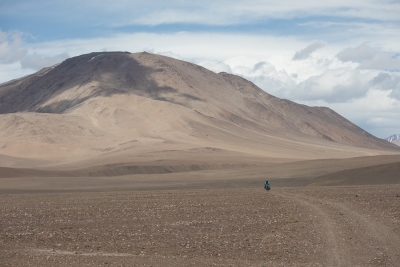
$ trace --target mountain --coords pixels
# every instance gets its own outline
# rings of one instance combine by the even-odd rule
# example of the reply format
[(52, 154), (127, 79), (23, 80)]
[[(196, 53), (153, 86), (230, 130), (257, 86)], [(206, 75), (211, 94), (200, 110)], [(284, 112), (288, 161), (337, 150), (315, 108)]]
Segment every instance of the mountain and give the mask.
[(120, 171), (128, 166), (132, 172), (169, 172), (213, 168), (222, 168), (306, 159), (341, 158), (392, 153), (399, 153), (399, 148), (366, 132), (332, 110), (324, 107), (310, 107), (272, 96), (245, 79), (226, 73), (215, 73), (197, 65), (163, 56), (146, 53), (110, 52), (97, 52), (70, 58), (61, 63), (38, 72), (0, 85), (0, 166), (7, 167), (23, 166), (71, 169), (92, 166), (105, 166)]
[(384, 139), (386, 140), (399, 146), (400, 146), (400, 134), (395, 134), (393, 135), (392, 135), (389, 137)]

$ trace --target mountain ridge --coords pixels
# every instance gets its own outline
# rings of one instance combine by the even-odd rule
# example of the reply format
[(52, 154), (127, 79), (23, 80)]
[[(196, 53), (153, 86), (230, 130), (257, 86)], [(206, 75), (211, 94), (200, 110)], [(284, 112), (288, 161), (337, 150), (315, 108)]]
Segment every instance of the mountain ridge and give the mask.
[[(366, 132), (329, 108), (321, 107), (310, 107), (272, 96), (241, 77), (226, 73), (215, 73), (195, 64), (163, 56), (146, 53), (110, 52), (96, 52), (68, 59), (52, 67), (46, 68), (34, 74), (0, 85), (0, 141), (0, 154), (12, 157), (37, 158), (59, 163), (109, 157), (113, 155), (126, 156), (131, 160), (138, 161), (145, 152), (155, 156), (162, 146), (179, 152), (170, 152), (180, 159), (187, 149), (208, 147), (263, 157), (289, 159), (293, 158), (346, 157), (385, 153), (396, 153), (397, 147)], [(132, 140), (137, 140), (129, 146), (123, 145)]]

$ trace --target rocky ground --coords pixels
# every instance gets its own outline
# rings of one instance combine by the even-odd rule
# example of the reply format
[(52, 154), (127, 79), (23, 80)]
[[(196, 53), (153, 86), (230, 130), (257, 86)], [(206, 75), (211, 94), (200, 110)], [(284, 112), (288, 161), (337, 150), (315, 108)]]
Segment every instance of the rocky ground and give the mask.
[(269, 193), (261, 188), (239, 189), (179, 190), (81, 193), (41, 194), (16, 194), (0, 195), (1, 206), (0, 215), (0, 266), (364, 266), (400, 266), (400, 185), (382, 186), (272, 188)]

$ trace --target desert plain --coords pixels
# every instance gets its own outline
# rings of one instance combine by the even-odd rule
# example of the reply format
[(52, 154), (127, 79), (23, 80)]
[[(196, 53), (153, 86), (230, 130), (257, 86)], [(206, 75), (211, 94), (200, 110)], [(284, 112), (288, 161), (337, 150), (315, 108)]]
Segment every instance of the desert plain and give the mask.
[[(272, 164), (262, 172), (261, 167), (247, 167), (225, 170), (192, 171), (175, 174), (133, 175), (114, 177), (62, 177), (2, 178), (0, 222), (1, 227), (0, 244), (2, 266), (398, 266), (400, 258), (400, 209), (399, 156), (379, 156), (344, 160), (307, 161), (301, 163)], [(270, 192), (263, 189), (264, 178), (270, 179), (272, 186)], [(339, 171), (323, 169), (326, 164)], [(370, 166), (380, 161), (385, 163)]]
[[(225, 73), (217, 74), (190, 63), (153, 54), (116, 52), (112, 53), (94, 53), (72, 58), (30, 76), (0, 84), (0, 266), (364, 266), (400, 266), (400, 147), (371, 135), (328, 108), (306, 106), (272, 96), (242, 78)], [(262, 184), (268, 179), (271, 183), (271, 191), (265, 191)]]

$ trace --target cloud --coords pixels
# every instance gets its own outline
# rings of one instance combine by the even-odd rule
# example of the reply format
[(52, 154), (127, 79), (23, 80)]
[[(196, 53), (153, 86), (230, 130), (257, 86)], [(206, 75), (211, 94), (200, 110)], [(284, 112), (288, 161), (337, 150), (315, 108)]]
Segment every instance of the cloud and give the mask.
[(186, 24), (217, 25), (236, 25), (245, 23), (249, 24), (274, 19), (292, 19), (310, 17), (321, 17), (326, 16), (332, 18), (365, 19), (379, 21), (399, 21), (400, 8), (397, 2), (386, 0), (382, 1), (376, 0), (359, 0), (347, 1), (343, 0), (329, 1), (305, 0), (301, 1), (285, 0), (278, 1), (270, 0), (261, 1), (257, 0), (219, 0), (187, 1), (177, 0), (163, 1), (159, 0), (147, 1), (141, 1), (85, 0), (56, 1), (38, 0), (33, 2), (28, 0), (20, 0), (18, 1), (3, 1), (0, 16), (25, 17), (35, 19), (39, 18), (52, 21), (56, 24), (63, 25), (81, 25), (84, 20), (90, 25), (106, 25), (114, 27), (130, 25), (160, 25), (181, 23)]
[[(371, 85), (382, 85), (380, 84), (385, 83), (389, 80), (391, 80), (391, 76), (389, 74), (382, 72), (380, 73), (375, 77), (371, 80)], [(384, 86), (383, 89), (387, 89), (385, 87), (387, 86)]]
[(400, 75), (395, 75), (394, 73), (380, 72), (377, 76), (372, 79), (370, 83), (374, 88), (381, 90), (390, 90), (398, 88), (400, 89)]
[(23, 68), (27, 68), (35, 70), (37, 70), (54, 65), (63, 61), (69, 57), (68, 53), (64, 53), (52, 56), (46, 56), (38, 55), (37, 53), (33, 53), (35, 54), (25, 56), (21, 61), (21, 67)]
[(305, 48), (297, 52), (296, 53), (293, 57), (293, 60), (303, 60), (309, 58), (313, 52), (317, 51), (316, 50), (321, 48), (325, 46), (325, 44), (319, 41), (316, 41), (309, 45)]
[(228, 60), (224, 62), (231, 67), (233, 73), (243, 77), (251, 81), (269, 93), (282, 98), (286, 98), (304, 104), (314, 106), (327, 106), (333, 109), (354, 123), (371, 133), (382, 138), (398, 131), (398, 117), (400, 113), (400, 74), (388, 72), (379, 72), (372, 70), (367, 72), (356, 69), (350, 70), (345, 68), (341, 69), (329, 69), (321, 74), (313, 76), (298, 84), (295, 83), (292, 75), (288, 75), (285, 71), (278, 71), (271, 63), (265, 62), (256, 62), (241, 56), (240, 60)]
[[(24, 67), (30, 67), (39, 68), (43, 67), (46, 60), (51, 65), (63, 59), (63, 55), (75, 56), (96, 51), (103, 51), (105, 47), (109, 51), (123, 51), (136, 52), (147, 51), (153, 53), (165, 55), (195, 63), (200, 63), (214, 71), (225, 71), (229, 70), (224, 64), (230, 65), (225, 62), (225, 60), (248, 54), (253, 58), (258, 58), (254, 60), (248, 57), (237, 63), (240, 65), (246, 64), (249, 60), (253, 63), (248, 67), (253, 67), (254, 64), (267, 58), (274, 61), (280, 60), (273, 65), (281, 70), (284, 66), (289, 67), (286, 63), (292, 57), (291, 52), (286, 52), (286, 48), (292, 51), (302, 43), (293, 38), (287, 37), (280, 37), (251, 34), (223, 33), (192, 33), (188, 32), (170, 33), (165, 33), (161, 34), (140, 32), (131, 34), (118, 34), (99, 38), (75, 39), (67, 39), (43, 42), (35, 42), (34, 44), (22, 43), (20, 47), (25, 47), (28, 49), (24, 57), (20, 57), (19, 64), (22, 60)], [(10, 76), (9, 79), (4, 78), (0, 82), (16, 78), (18, 76)], [(34, 59), (41, 61), (36, 65)], [(288, 44), (283, 48), (282, 43)], [(291, 73), (295, 72), (290, 70)]]
[(147, 14), (141, 15), (133, 19), (130, 23), (133, 24), (137, 24), (154, 26), (164, 24), (170, 24), (185, 23), (192, 24), (215, 25), (222, 25), (237, 24), (238, 20), (235, 24), (235, 19), (230, 18), (220, 12), (203, 7), (199, 9), (199, 8), (189, 9), (179, 8), (171, 9), (167, 8), (163, 10), (155, 11)]
[(347, 48), (338, 53), (336, 57), (343, 62), (355, 62), (359, 63), (358, 69), (372, 69), (394, 71), (400, 71), (400, 57), (398, 53), (384, 51), (371, 47), (368, 43), (364, 43), (354, 48)]
[(153, 52), (146, 51), (146, 52), (153, 53), (169, 57), (181, 60), (180, 54), (179, 56), (178, 54), (171, 52), (173, 51), (158, 51), (158, 52), (153, 49), (152, 48)]
[(400, 101), (400, 88), (397, 88), (393, 89), (389, 96), (399, 101)]
[(0, 64), (10, 64), (20, 62), (22, 68), (26, 68), (36, 70), (46, 67), (51, 66), (64, 60), (69, 57), (68, 54), (64, 53), (52, 56), (46, 56), (40, 55), (36, 53), (28, 54), (28, 49), (24, 48), (26, 45), (23, 39), (23, 33), (15, 31), (9, 32), (4, 32), (0, 30)]
[(200, 61), (196, 61), (195, 63), (216, 73), (224, 72), (228, 73), (232, 73), (232, 70), (229, 65), (228, 65), (223, 62), (218, 61), (214, 60), (202, 60)]
[(343, 70), (329, 70), (321, 75), (312, 77), (298, 85), (294, 94), (295, 98), (302, 100), (323, 100), (328, 103), (349, 102), (354, 99), (363, 97), (368, 90), (367, 83), (359, 71), (355, 70), (351, 71)]
[(22, 33), (16, 31), (8, 32), (4, 32), (0, 30), (0, 63), (4, 63), (7, 64), (16, 62), (20, 60), (27, 54), (27, 50), (22, 48), (23, 41), (22, 40)]
[(371, 60), (368, 60), (362, 61), (359, 67), (361, 69), (376, 69), (381, 70), (396, 71), (400, 71), (400, 56), (394, 53), (380, 52), (375, 55)]
[(365, 60), (372, 60), (377, 53), (377, 50), (368, 45), (368, 43), (364, 43), (354, 48), (347, 48), (337, 54), (337, 58), (342, 61), (345, 62), (351, 61), (356, 62), (361, 62)]
[(0, 84), (11, 80), (14, 79), (24, 77), (24, 76), (32, 74), (32, 70), (28, 69), (22, 69), (18, 61), (14, 63), (8, 64), (1, 64), (0, 62)]
[(390, 92), (388, 96), (392, 98), (400, 101), (400, 74), (395, 73), (391, 73), (381, 72), (376, 77), (372, 79), (370, 83), (372, 88), (379, 90), (385, 91), (389, 91)]
[(277, 70), (275, 66), (266, 61), (258, 61), (252, 58), (241, 56), (243, 57), (236, 57), (223, 61), (230, 69), (232, 74), (238, 75), (246, 79), (251, 81), (258, 86), (270, 94), (278, 96), (283, 96), (284, 92), (293, 88), (297, 85), (296, 84), (293, 79), (286, 71), (282, 70)]
[(363, 98), (354, 99), (353, 101), (349, 102), (328, 103), (320, 100), (316, 101), (300, 101), (300, 103), (311, 106), (327, 106), (368, 132), (380, 138), (386, 138), (392, 134), (400, 132), (398, 121), (398, 117), (400, 113), (400, 102), (393, 98), (389, 97), (389, 91), (385, 91), (370, 89)]

